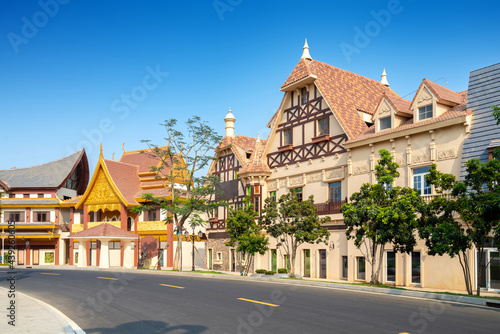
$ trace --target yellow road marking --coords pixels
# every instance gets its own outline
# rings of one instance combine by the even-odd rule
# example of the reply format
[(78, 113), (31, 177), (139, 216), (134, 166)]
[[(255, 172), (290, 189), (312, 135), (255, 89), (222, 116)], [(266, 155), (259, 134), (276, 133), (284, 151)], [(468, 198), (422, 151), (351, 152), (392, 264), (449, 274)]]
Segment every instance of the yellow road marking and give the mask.
[(274, 307), (278, 307), (281, 305), (272, 304), (258, 301), (242, 298), (238, 298), (236, 299), (240, 300), (256, 303), (270, 306)]
[(164, 284), (160, 284), (158, 285), (165, 286), (174, 288), (183, 289), (185, 288), (183, 287), (177, 286)]
[(398, 334), (409, 334), (411, 333), (403, 332), (401, 333)]
[(49, 275), (60, 275), (62, 274), (54, 273), (42, 273), (40, 274)]
[(104, 279), (115, 280), (119, 280), (117, 278), (103, 277), (96, 277), (99, 279)]

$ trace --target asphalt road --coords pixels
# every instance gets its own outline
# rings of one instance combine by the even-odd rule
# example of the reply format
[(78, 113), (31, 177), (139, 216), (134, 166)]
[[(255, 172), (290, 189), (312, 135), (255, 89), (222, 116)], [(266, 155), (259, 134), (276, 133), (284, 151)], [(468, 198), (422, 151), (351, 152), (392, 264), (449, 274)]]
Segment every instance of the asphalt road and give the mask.
[[(38, 270), (22, 269), (18, 271), (16, 289), (46, 302), (62, 311), (88, 333), (204, 333), (357, 333), (500, 333), (500, 310), (459, 304), (371, 293), (262, 282), (142, 273), (72, 270)], [(7, 287), (6, 281), (2, 278), (0, 286)]]

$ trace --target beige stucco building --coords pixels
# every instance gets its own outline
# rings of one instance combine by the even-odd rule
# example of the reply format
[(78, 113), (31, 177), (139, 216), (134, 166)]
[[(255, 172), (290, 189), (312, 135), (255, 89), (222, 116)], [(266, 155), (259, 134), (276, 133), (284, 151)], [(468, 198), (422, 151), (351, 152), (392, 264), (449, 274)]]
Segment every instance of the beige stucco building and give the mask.
[[(304, 244), (299, 247), (296, 260), (296, 274), (305, 277), (352, 281), (365, 281), (370, 279), (371, 269), (362, 251), (356, 248), (352, 240), (347, 240), (340, 207), (362, 184), (375, 182), (374, 168), (379, 158), (378, 150), (387, 149), (399, 165), (400, 176), (395, 185), (417, 188), (426, 201), (436, 194), (434, 190), (424, 179), (430, 165), (435, 163), (440, 171), (460, 177), (464, 141), (469, 138), (473, 121), (473, 110), (467, 107), (467, 92), (455, 92), (424, 78), (411, 101), (401, 97), (390, 88), (385, 69), (379, 82), (312, 59), (306, 42), (302, 57), (281, 88), (284, 93), (281, 105), (268, 124), (270, 135), (260, 151), (250, 142), (259, 140), (249, 138), (246, 147), (240, 155), (240, 165), (233, 165), (233, 178), (240, 181), (239, 199), (234, 204), (240, 203), (244, 194), (255, 194), (256, 186), (259, 192), (258, 201), (253, 203), (260, 210), (266, 197), (278, 198), (291, 190), (304, 199), (312, 195), (319, 215), (329, 215), (332, 220), (325, 226), (330, 232), (329, 244)], [(382, 282), (399, 286), (415, 286), (459, 290), (465, 289), (462, 271), (458, 259), (427, 255), (424, 241), (420, 241), (412, 254), (393, 253), (391, 244), (385, 247)], [(270, 250), (266, 255), (256, 255), (255, 269), (277, 270), (286, 266), (285, 255), (274, 239), (270, 237)], [(215, 242), (224, 235), (224, 212), (213, 218), (220, 230), (216, 234), (209, 233), (207, 237)], [(230, 130), (222, 142), (238, 141), (236, 117), (232, 116), (229, 123)], [(470, 258), (474, 259), (475, 252), (471, 249)], [(224, 258), (218, 258), (222, 268)], [(475, 263), (470, 263), (473, 274)], [(209, 258), (215, 253), (206, 253)], [(259, 168), (253, 167), (258, 162)]]

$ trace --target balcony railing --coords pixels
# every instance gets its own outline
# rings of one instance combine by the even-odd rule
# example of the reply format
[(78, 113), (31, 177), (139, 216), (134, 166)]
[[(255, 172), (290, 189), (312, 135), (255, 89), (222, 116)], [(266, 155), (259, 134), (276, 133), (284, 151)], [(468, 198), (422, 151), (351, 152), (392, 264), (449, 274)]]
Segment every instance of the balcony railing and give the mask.
[(209, 224), (209, 226), (205, 229), (210, 230), (221, 230), (219, 229), (225, 230), (226, 225), (224, 220), (216, 221), (215, 221), (212, 219), (210, 219)]
[(429, 203), (433, 198), (438, 197), (442, 197), (446, 199), (447, 200), (453, 199), (453, 196), (450, 194), (436, 194), (432, 195), (423, 195), (421, 196), (424, 201), (424, 202)]
[(347, 201), (347, 197), (345, 200), (332, 202), (322, 203), (315, 203), (318, 215), (335, 214), (341, 213), (340, 209), (343, 204), (348, 202)]

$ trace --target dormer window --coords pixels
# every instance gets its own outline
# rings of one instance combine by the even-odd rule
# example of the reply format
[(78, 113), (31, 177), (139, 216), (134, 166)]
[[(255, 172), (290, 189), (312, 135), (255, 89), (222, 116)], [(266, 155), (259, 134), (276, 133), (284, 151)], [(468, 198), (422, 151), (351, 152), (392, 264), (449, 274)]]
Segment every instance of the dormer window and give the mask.
[(380, 131), (391, 128), (391, 116), (387, 116), (389, 117), (380, 118), (379, 121), (379, 125)]
[(302, 88), (301, 91), (301, 105), (305, 105), (307, 102), (307, 90), (306, 88)]
[(423, 120), (425, 119), (432, 118), (433, 116), (433, 107), (432, 105), (433, 104), (418, 108), (418, 112), (419, 120)]

